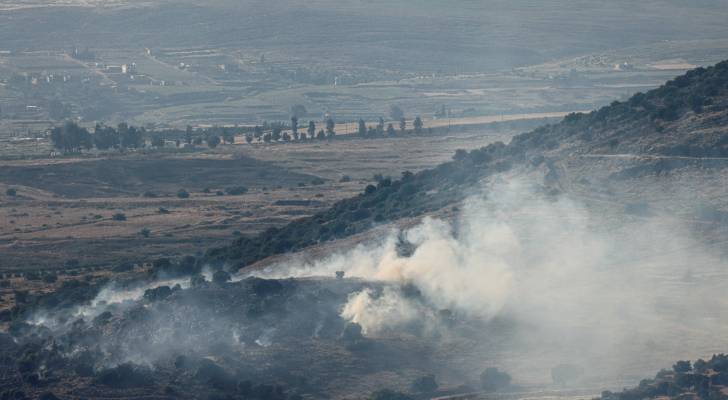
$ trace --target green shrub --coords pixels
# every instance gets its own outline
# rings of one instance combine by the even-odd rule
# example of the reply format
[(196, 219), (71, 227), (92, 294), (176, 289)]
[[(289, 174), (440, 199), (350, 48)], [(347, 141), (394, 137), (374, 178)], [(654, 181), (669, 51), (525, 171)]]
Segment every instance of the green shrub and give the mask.
[(55, 283), (57, 280), (57, 275), (54, 273), (50, 273), (43, 275), (42, 280), (46, 283)]
[(177, 197), (182, 199), (186, 199), (190, 197), (190, 194), (184, 189), (180, 189), (177, 193)]
[(248, 192), (248, 188), (243, 186), (237, 186), (233, 187), (225, 188), (225, 192), (229, 195), (240, 195), (244, 194)]

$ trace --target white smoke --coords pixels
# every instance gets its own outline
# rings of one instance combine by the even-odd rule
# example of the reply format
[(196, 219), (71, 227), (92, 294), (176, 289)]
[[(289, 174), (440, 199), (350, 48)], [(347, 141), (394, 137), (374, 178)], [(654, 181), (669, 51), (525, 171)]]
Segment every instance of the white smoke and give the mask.
[[(439, 310), (447, 309), (459, 317), (489, 320), (497, 316), (506, 316), (528, 326), (514, 335), (525, 351), (548, 351), (550, 366), (575, 358), (610, 359), (616, 369), (638, 361), (648, 368), (663, 366), (677, 358), (703, 356), (728, 344), (719, 334), (728, 327), (720, 312), (728, 305), (720, 289), (728, 280), (723, 263), (700, 240), (693, 240), (682, 222), (658, 216), (647, 219), (620, 215), (619, 210), (604, 214), (564, 195), (556, 198), (545, 195), (527, 183), (514, 181), (494, 185), (464, 202), (459, 216), (451, 221), (428, 217), (415, 227), (402, 232), (395, 229), (379, 240), (318, 261), (275, 265), (255, 274), (267, 277), (333, 276), (336, 270), (346, 271), (346, 276), (390, 283), (381, 290), (367, 289), (351, 294), (341, 313), (343, 318), (361, 325), (365, 334), (371, 335), (424, 319), (434, 320)], [(417, 247), (410, 257), (398, 256), (397, 241), (402, 236)], [(398, 286), (414, 285), (421, 293), (421, 299), (405, 296)]]

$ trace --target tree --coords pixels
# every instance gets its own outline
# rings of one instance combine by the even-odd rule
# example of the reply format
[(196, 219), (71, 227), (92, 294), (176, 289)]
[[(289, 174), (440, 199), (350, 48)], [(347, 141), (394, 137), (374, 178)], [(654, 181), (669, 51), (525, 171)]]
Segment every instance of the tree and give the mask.
[(255, 138), (255, 139), (260, 140), (263, 135), (263, 131), (261, 127), (257, 125), (254, 127), (253, 134)]
[(308, 114), (305, 106), (298, 104), (291, 107), (291, 115), (297, 119), (304, 117)]
[(405, 134), (406, 132), (406, 120), (403, 116), (399, 121), (399, 127), (402, 134)]
[(326, 139), (326, 135), (324, 131), (325, 130), (319, 130), (318, 134), (317, 135), (317, 139), (320, 140), (324, 140)]
[(151, 143), (153, 147), (161, 148), (164, 147), (164, 143), (165, 143), (164, 139), (160, 136), (157, 135), (152, 138)]
[(686, 373), (691, 371), (692, 367), (690, 361), (678, 361), (673, 366), (673, 370), (677, 373)]
[(360, 324), (353, 322), (351, 322), (346, 324), (342, 332), (341, 336), (342, 340), (351, 342), (352, 341), (356, 341), (364, 339), (362, 333), (362, 328)]
[(456, 161), (460, 162), (466, 159), (468, 155), (468, 153), (466, 150), (462, 149), (457, 149), (453, 157), (453, 160)]
[(327, 138), (332, 139), (335, 135), (335, 123), (333, 119), (329, 117), (326, 121), (326, 134)]
[(499, 368), (491, 368), (493, 367), (487, 369), (481, 374), (480, 378), (481, 384), (484, 390), (489, 391), (497, 391), (506, 388), (510, 386), (511, 379), (510, 375), (505, 372), (497, 370)]
[(184, 189), (180, 189), (177, 193), (177, 197), (182, 199), (186, 199), (190, 197), (190, 194)]
[(220, 137), (214, 134), (210, 134), (206, 139), (207, 145), (211, 148), (216, 148), (220, 143), (221, 142)]
[(254, 138), (252, 134), (251, 133), (247, 133), (245, 136), (245, 139), (248, 144), (251, 144)]
[(291, 129), (293, 137), (293, 139), (297, 141), (299, 140), (298, 125), (298, 117), (294, 115), (294, 116), (291, 117)]
[(377, 125), (376, 128), (377, 135), (381, 135), (380, 136), (384, 134), (384, 125), (385, 123), (383, 118), (381, 117), (380, 117)]
[(187, 144), (192, 144), (192, 139), (193, 141), (192, 134), (192, 127), (189, 125), (186, 126), (185, 136), (185, 140)]
[(125, 123), (121, 123), (117, 126), (117, 130), (120, 138), (121, 147), (126, 149), (127, 148), (138, 148), (143, 147), (144, 141), (143, 137), (142, 132), (135, 127), (129, 126)]
[(388, 136), (395, 136), (396, 134), (393, 124), (389, 123), (386, 131)]
[(314, 139), (315, 137), (316, 130), (316, 126), (314, 121), (309, 121), (308, 130), (307, 128), (308, 136), (310, 139)]
[(292, 139), (291, 135), (287, 132), (283, 132), (282, 137), (282, 138), (284, 142), (288, 142)]
[(97, 124), (94, 131), (93, 139), (95, 147), (100, 150), (106, 150), (110, 148), (119, 146), (120, 142), (119, 136), (117, 131), (112, 127), (105, 126), (100, 124)]
[(263, 134), (263, 141), (266, 143), (270, 143), (272, 140), (272, 134), (270, 132)]
[(223, 138), (226, 143), (230, 144), (234, 144), (235, 140), (235, 132), (226, 128), (223, 128)]
[(413, 123), (413, 126), (416, 134), (420, 134), (422, 130), (423, 124), (423, 122), (420, 116), (416, 116), (416, 117)]
[(68, 121), (61, 127), (56, 127), (51, 130), (51, 140), (55, 148), (62, 150), (65, 152), (79, 152), (83, 149), (89, 150), (93, 144), (92, 138), (89, 132), (72, 121)]
[(358, 136), (363, 137), (365, 137), (367, 132), (367, 128), (364, 120), (363, 119), (359, 119), (358, 124)]
[(10, 188), (6, 189), (6, 195), (10, 197), (15, 197), (17, 194), (17, 190), (14, 188)]
[(398, 121), (404, 118), (404, 113), (400, 107), (396, 105), (392, 105), (389, 110), (389, 114), (392, 120)]

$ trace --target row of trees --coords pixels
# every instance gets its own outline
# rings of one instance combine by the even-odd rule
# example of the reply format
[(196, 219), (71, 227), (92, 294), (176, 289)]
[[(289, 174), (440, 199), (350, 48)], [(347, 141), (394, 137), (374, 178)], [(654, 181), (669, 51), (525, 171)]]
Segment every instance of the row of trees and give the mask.
[(86, 129), (69, 120), (61, 126), (53, 128), (50, 136), (54, 147), (65, 152), (79, 152), (83, 150), (89, 150), (93, 147), (103, 150), (114, 148), (128, 149), (144, 147), (147, 131), (143, 128), (138, 128), (122, 123), (115, 128), (97, 124), (93, 134)]
[[(385, 133), (384, 120), (380, 117), (377, 125), (368, 127), (363, 119), (359, 119), (357, 135), (361, 137), (369, 137), (384, 136)], [(415, 134), (421, 134), (423, 127), (423, 121), (418, 115), (413, 122), (413, 126)], [(399, 129), (402, 134), (406, 134), (407, 125), (405, 117), (401, 117), (399, 120)], [(386, 135), (390, 136), (394, 136), (397, 134), (393, 124), (389, 123), (386, 128)]]
[[(247, 143), (260, 142), (268, 143), (283, 141), (328, 140), (336, 137), (335, 122), (332, 118), (326, 118), (324, 129), (317, 130), (315, 121), (309, 121), (305, 129), (299, 125), (299, 117), (294, 115), (289, 126), (282, 123), (265, 123), (261, 126), (233, 128), (227, 127), (193, 128), (189, 126), (183, 131), (174, 129), (159, 131), (148, 130), (121, 123), (114, 127), (98, 123), (92, 132), (70, 120), (61, 126), (53, 128), (50, 137), (55, 148), (67, 153), (74, 153), (95, 148), (102, 150), (117, 149), (121, 150), (142, 148), (146, 146), (148, 138), (152, 147), (163, 148), (169, 138), (175, 138), (176, 146), (180, 147), (183, 142), (189, 145), (202, 145), (203, 141), (212, 149), (224, 142), (233, 144), (237, 135), (242, 133)], [(382, 117), (376, 126), (367, 127), (363, 119), (359, 120), (358, 137), (394, 136), (398, 134), (391, 122), (386, 128)], [(413, 122), (414, 134), (422, 133), (423, 123), (419, 115)], [(399, 132), (406, 133), (407, 127), (407, 120), (402, 116), (399, 122)]]
[(289, 141), (312, 140), (316, 139), (321, 140), (331, 139), (336, 136), (335, 127), (335, 123), (333, 119), (327, 118), (325, 122), (325, 131), (322, 129), (317, 132), (315, 121), (309, 121), (306, 131), (300, 130), (298, 117), (294, 115), (291, 119), (290, 134), (283, 129), (288, 128), (282, 125), (273, 126), (269, 133), (259, 126), (255, 126), (252, 132), (246, 133), (245, 138), (247, 143), (251, 143), (255, 140), (267, 143), (281, 141)]

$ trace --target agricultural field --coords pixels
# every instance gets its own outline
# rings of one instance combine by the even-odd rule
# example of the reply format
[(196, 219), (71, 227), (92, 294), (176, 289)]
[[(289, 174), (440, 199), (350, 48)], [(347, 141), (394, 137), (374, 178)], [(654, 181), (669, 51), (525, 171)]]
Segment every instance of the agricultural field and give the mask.
[[(39, 133), (56, 122), (72, 117), (90, 126), (98, 121), (113, 124), (124, 121), (141, 126), (182, 128), (186, 125), (246, 125), (289, 120), (292, 105), (306, 106), (305, 119), (321, 121), (327, 114), (339, 122), (387, 118), (390, 106), (399, 105), (410, 120), (417, 114), (428, 120), (443, 110), (452, 118), (491, 117), (536, 113), (589, 110), (649, 89), (694, 66), (715, 63), (728, 54), (722, 15), (699, 6), (686, 17), (678, 5), (649, 1), (635, 14), (625, 15), (618, 4), (601, 5), (595, 18), (591, 8), (553, 11), (547, 2), (528, 10), (510, 2), (449, 8), (433, 2), (423, 2), (397, 21), (383, 9), (401, 13), (407, 2), (334, 2), (326, 0), (277, 7), (251, 2), (214, 1), (201, 8), (192, 2), (154, 1), (106, 1), (69, 1), (26, 3), (15, 8), (11, 1), (0, 5), (0, 106), (0, 136), (26, 136), (28, 131)], [(700, 34), (683, 25), (682, 31), (663, 31), (662, 26), (674, 26), (678, 16), (700, 19)], [(452, 17), (463, 21), (440, 36), (437, 29)], [(39, 24), (53, 33), (40, 40), (35, 32), (24, 27)], [(69, 27), (67, 20), (84, 22), (83, 32)], [(609, 25), (612, 18), (621, 20), (620, 28)], [(343, 39), (331, 47), (331, 35)], [(331, 34), (321, 33), (316, 27), (324, 25)], [(516, 18), (525, 29), (509, 25)], [(586, 16), (598, 19), (586, 27)], [(494, 19), (490, 13), (496, 9), (502, 17)], [(376, 41), (392, 35), (397, 41)], [(569, 26), (559, 31), (551, 26)], [(662, 13), (653, 21), (656, 9)]]
[[(378, 174), (395, 177), (404, 171), (416, 172), (450, 159), (457, 149), (477, 148), (498, 140), (505, 141), (519, 130), (502, 124), (499, 128), (486, 127), (440, 135), (369, 140), (355, 139), (289, 144), (258, 145), (236, 144), (190, 153), (164, 153), (116, 155), (102, 155), (92, 158), (31, 159), (2, 162), (0, 173), (0, 221), (0, 244), (4, 255), (0, 267), (4, 271), (19, 271), (31, 269), (62, 269), (66, 260), (76, 260), (80, 266), (109, 268), (124, 261), (147, 262), (157, 257), (199, 253), (212, 246), (226, 243), (239, 235), (250, 235), (326, 208), (335, 201), (357, 194)], [(240, 186), (247, 188), (247, 192), (237, 195), (229, 194), (230, 189)], [(181, 188), (189, 193), (189, 198), (178, 198)], [(9, 187), (18, 193), (12, 197), (4, 194)], [(124, 214), (123, 222), (113, 218), (118, 214)]]

